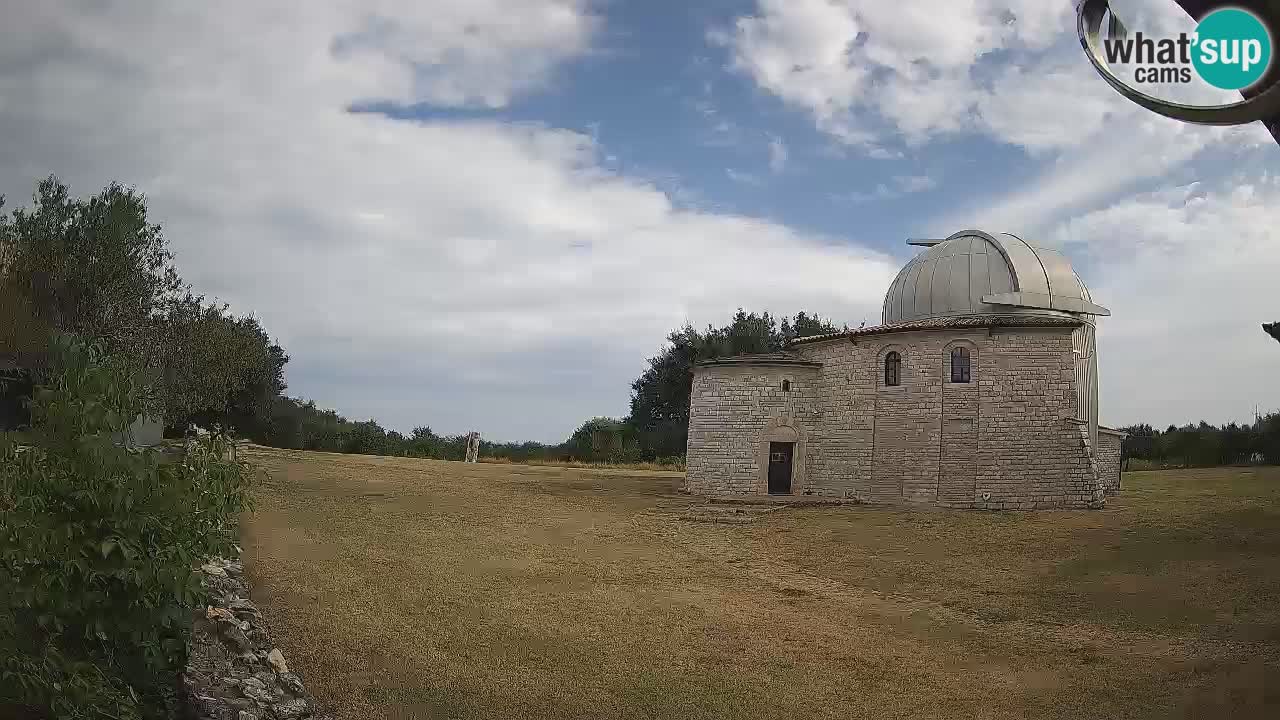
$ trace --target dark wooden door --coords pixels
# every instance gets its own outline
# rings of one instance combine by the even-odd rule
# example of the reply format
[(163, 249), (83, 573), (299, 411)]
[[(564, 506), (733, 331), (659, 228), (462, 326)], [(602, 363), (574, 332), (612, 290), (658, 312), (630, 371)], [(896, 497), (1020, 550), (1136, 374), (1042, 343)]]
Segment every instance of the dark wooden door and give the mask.
[(794, 443), (788, 442), (770, 442), (768, 478), (768, 493), (773, 494), (791, 494)]

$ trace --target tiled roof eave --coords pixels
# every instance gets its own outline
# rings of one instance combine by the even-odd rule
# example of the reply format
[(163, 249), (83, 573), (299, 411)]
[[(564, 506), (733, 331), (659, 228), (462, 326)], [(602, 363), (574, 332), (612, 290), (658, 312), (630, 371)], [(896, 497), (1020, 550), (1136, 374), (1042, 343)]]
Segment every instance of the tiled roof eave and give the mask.
[(1086, 323), (1077, 318), (1028, 315), (964, 315), (958, 316), (931, 318), (855, 329), (833, 333), (804, 337), (792, 341), (789, 346), (834, 340), (903, 332), (979, 328), (1014, 327), (1078, 327)]
[(768, 353), (740, 355), (713, 359), (697, 363), (695, 367), (757, 366), (769, 366), (819, 368), (823, 363), (806, 359), (800, 356), (786, 353)]

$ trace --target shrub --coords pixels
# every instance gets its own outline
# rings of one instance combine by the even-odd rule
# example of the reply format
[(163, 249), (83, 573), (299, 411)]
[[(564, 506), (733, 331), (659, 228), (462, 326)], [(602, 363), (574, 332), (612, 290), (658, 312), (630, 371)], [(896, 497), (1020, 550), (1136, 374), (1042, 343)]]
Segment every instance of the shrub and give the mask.
[(193, 607), (204, 600), (195, 568), (209, 556), (226, 554), (234, 541), (235, 519), (248, 502), (249, 466), (228, 459), (226, 436), (208, 435), (174, 459), (152, 449), (128, 449), (116, 441), (144, 406), (147, 390), (118, 358), (104, 356), (98, 347), (65, 335), (55, 339), (52, 370), (47, 384), (37, 387), (31, 405), (32, 428), (21, 447), (12, 435), (0, 438), (0, 596), (0, 704), (24, 706), (37, 716), (127, 719), (173, 717), (177, 676), (183, 666)]

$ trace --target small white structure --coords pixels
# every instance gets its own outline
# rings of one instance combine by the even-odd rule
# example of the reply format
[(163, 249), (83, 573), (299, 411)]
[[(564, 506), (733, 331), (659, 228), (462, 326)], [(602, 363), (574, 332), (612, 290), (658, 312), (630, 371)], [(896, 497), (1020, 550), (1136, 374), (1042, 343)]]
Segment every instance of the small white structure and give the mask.
[(477, 463), (480, 445), (480, 434), (475, 431), (468, 433), (467, 440), (465, 462), (470, 463)]
[(130, 427), (129, 432), (134, 443), (139, 446), (148, 447), (160, 444), (163, 440), (164, 425), (161, 419), (140, 416)]
[(161, 419), (143, 416), (139, 416), (124, 432), (115, 436), (115, 441), (132, 448), (142, 448), (153, 447), (160, 444), (163, 440), (164, 424)]

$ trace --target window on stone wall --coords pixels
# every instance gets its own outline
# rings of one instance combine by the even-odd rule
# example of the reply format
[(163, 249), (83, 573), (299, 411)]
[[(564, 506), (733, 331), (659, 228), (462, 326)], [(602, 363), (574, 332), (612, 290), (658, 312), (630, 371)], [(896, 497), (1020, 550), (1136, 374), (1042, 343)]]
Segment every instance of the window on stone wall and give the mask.
[(781, 388), (783, 392), (791, 392), (791, 384), (790, 380), (783, 380), (781, 384)]
[(957, 347), (952, 349), (951, 354), (951, 383), (969, 383), (971, 379), (971, 357), (968, 348), (962, 347)]
[(897, 351), (892, 351), (885, 356), (884, 381), (885, 386), (899, 386), (901, 377), (901, 356)]

